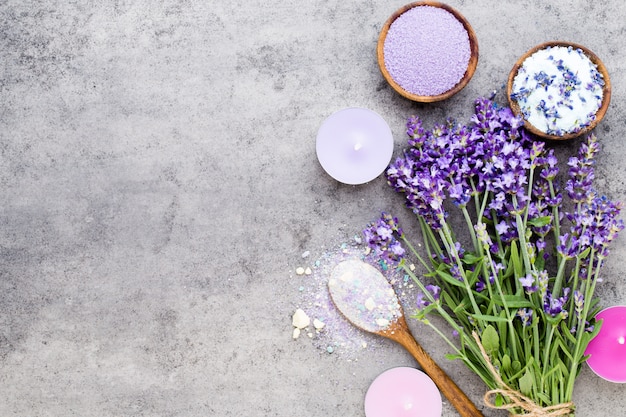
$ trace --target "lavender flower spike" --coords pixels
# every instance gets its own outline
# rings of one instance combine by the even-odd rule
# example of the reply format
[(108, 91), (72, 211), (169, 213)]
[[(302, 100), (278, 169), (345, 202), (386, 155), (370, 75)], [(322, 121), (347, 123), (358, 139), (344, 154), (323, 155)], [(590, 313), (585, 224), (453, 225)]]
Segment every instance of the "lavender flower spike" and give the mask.
[(392, 264), (398, 263), (405, 256), (405, 250), (398, 239), (403, 233), (398, 224), (397, 218), (383, 212), (377, 221), (369, 224), (367, 228), (363, 230), (364, 237), (370, 248), (379, 256), (384, 260)]

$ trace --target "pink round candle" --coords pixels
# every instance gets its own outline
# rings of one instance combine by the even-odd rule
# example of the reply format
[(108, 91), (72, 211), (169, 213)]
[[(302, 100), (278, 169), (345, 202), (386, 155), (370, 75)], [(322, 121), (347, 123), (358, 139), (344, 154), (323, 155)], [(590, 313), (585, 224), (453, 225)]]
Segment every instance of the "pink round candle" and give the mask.
[(331, 177), (343, 183), (353, 185), (366, 183), (378, 177), (386, 168), (390, 162), (393, 151), (393, 138), (391, 130), (383, 118), (375, 112), (368, 109), (355, 107), (341, 110), (329, 116), (323, 123), (318, 132), (316, 143), (317, 156), (322, 167)]
[(605, 309), (598, 313), (595, 319), (602, 320), (601, 329), (597, 336), (591, 340), (585, 352), (586, 355), (590, 355), (587, 362), (592, 371), (605, 380), (618, 383), (626, 383), (626, 306), (613, 306)]
[(365, 417), (442, 417), (442, 402), (441, 395), (435, 384), (425, 373), (414, 368), (406, 367), (396, 367), (388, 370), (379, 375), (371, 384), (365, 396)]

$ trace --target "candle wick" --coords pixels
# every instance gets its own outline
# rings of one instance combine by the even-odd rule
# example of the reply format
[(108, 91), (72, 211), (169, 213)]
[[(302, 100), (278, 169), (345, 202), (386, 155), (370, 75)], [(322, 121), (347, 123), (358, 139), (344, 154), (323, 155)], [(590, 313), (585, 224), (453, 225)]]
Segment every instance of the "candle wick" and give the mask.
[(355, 151), (359, 151), (362, 147), (362, 144), (360, 143), (358, 143), (354, 145), (354, 149)]
[(626, 342), (626, 340), (624, 336), (622, 336), (618, 339), (618, 343), (622, 345), (624, 345)]

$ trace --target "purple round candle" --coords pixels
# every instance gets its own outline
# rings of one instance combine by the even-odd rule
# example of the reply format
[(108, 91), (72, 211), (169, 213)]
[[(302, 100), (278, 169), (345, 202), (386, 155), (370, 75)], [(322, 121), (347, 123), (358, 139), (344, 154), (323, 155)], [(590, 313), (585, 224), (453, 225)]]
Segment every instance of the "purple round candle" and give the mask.
[(329, 116), (323, 123), (318, 132), (316, 143), (316, 150), (319, 161), (323, 168), (330, 176), (343, 183), (353, 185), (361, 184), (371, 181), (380, 175), (388, 165), (391, 159), (393, 151), (393, 137), (390, 127), (382, 117), (375, 112), (368, 109), (355, 107), (341, 110)]
[(422, 96), (433, 96), (445, 93), (461, 81), (468, 67), (471, 54), (469, 35), (462, 23), (451, 12), (438, 7), (424, 5), (411, 8), (396, 18), (390, 26), (385, 39), (383, 51), (385, 67), (395, 82), (407, 92)]

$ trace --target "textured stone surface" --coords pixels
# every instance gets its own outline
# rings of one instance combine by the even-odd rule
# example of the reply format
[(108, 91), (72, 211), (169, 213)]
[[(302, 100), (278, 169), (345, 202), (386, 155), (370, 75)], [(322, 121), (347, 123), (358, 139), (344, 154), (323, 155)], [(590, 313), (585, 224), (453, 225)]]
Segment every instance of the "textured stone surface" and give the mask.
[[(602, 58), (612, 76), (613, 100), (606, 117), (596, 131), (604, 147), (598, 159), (596, 187), (614, 199), (625, 200), (626, 109), (626, 11), (622, 0), (545, 2), (537, 0), (450, 0), (472, 24), (479, 38), (480, 61), (473, 79), (463, 91), (445, 102), (427, 105), (412, 103), (395, 94), (382, 79), (375, 60), (376, 37), (388, 15), (405, 3), (343, 0), (297, 1), (106, 0), (100, 1), (0, 0), (0, 416), (363, 416), (363, 393), (375, 376), (391, 366), (415, 365), (409, 355), (391, 343), (371, 343), (351, 359), (318, 349), (305, 334), (293, 341), (291, 316), (300, 303), (306, 277), (294, 273), (351, 237), (383, 210), (393, 210), (408, 218), (381, 178), (359, 187), (338, 184), (323, 172), (315, 156), (315, 135), (324, 117), (346, 106), (363, 106), (379, 112), (391, 126), (398, 153), (404, 144), (403, 128), (406, 117), (417, 113), (430, 125), (451, 116), (464, 121), (471, 114), (473, 99), (497, 89), (503, 103), (502, 87), (515, 60), (530, 47), (555, 38), (584, 44)], [(577, 416), (626, 416), (626, 387), (602, 381), (585, 368), (576, 387)], [(481, 402), (484, 386), (460, 364), (444, 360), (445, 345), (425, 329), (412, 322), (414, 334), (477, 404)], [(622, 236), (605, 268), (605, 282), (599, 290), (606, 305), (626, 303), (623, 259), (626, 241)], [(556, 146), (561, 157), (575, 152), (577, 142)], [(443, 416), (458, 415), (446, 401)], [(486, 410), (485, 416), (502, 416), (506, 413)]]

